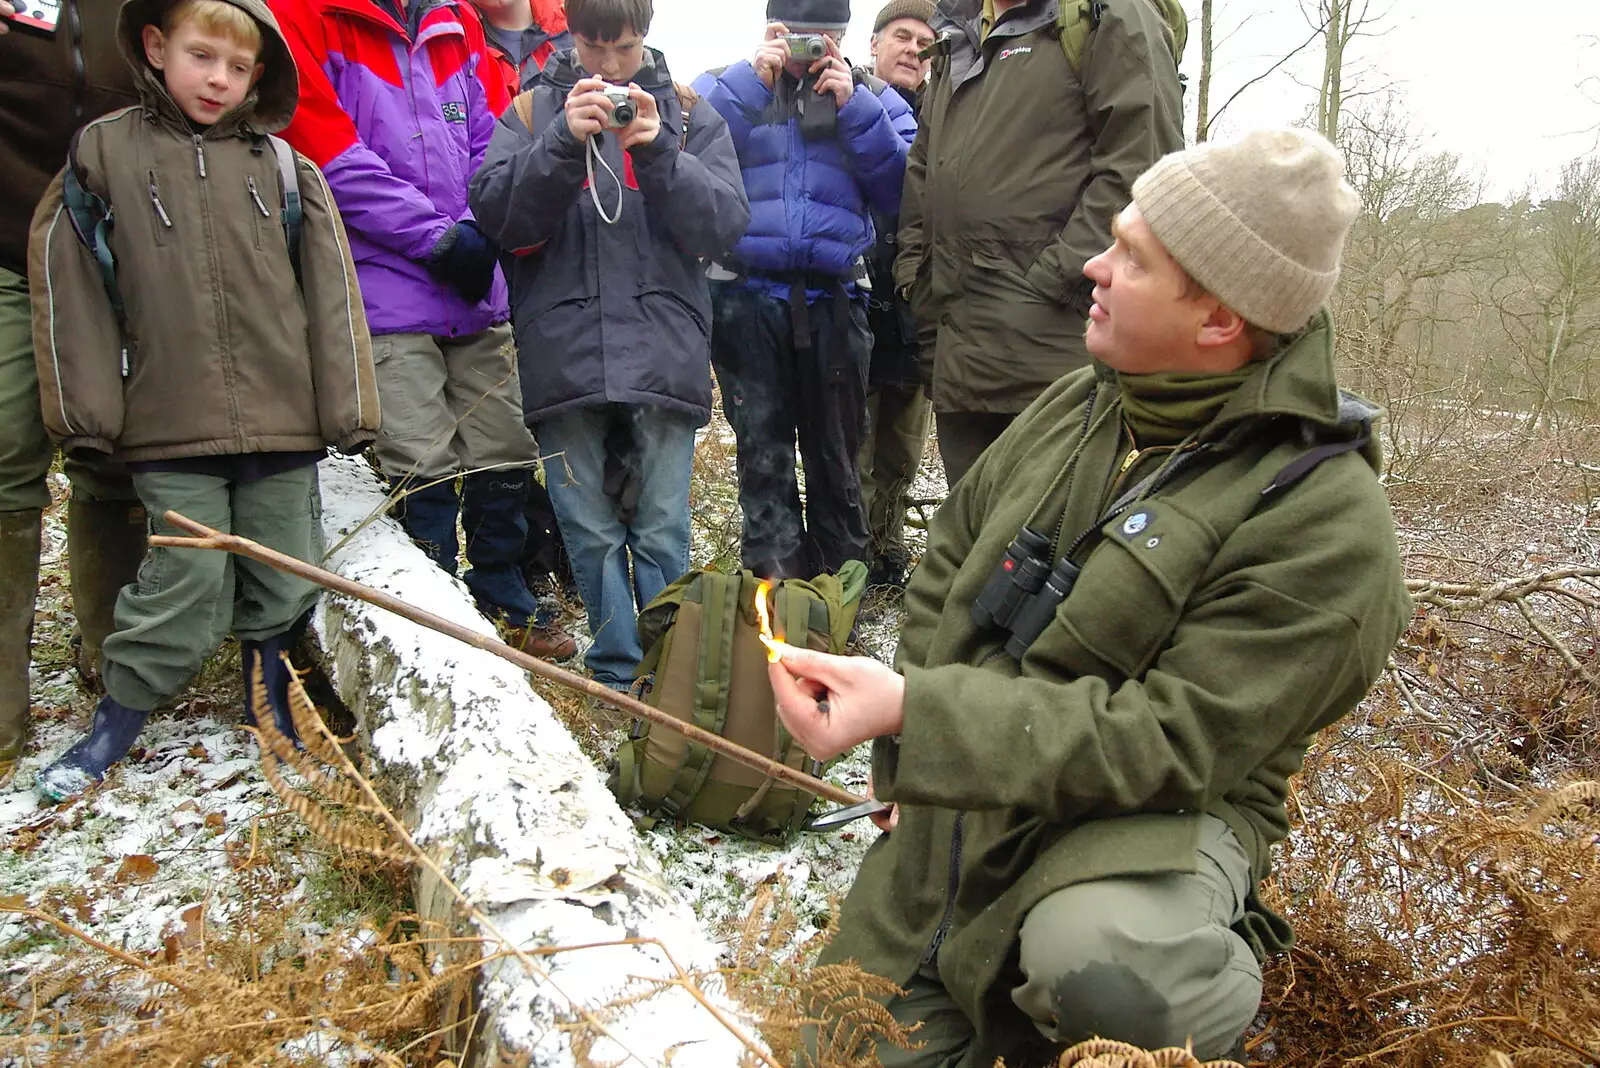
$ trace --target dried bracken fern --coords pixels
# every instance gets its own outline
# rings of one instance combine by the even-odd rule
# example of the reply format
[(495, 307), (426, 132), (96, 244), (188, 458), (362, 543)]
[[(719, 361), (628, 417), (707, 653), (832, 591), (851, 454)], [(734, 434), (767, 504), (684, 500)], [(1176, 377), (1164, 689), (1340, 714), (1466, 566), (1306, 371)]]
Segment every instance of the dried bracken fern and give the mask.
[(1399, 764), (1371, 757), (1371, 771), (1387, 786), (1322, 805), (1297, 838), (1295, 855), (1267, 896), (1296, 924), (1297, 946), (1268, 973), (1273, 1039), (1283, 1063), (1312, 1066), (1358, 1063), (1406, 1068), (1478, 1068), (1489, 1051), (1501, 1051), (1514, 1065), (1591, 1065), (1600, 1062), (1600, 819), (1594, 804), (1600, 783), (1581, 781), (1508, 805), (1485, 806), (1435, 786)]
[(903, 993), (898, 986), (851, 963), (810, 967), (803, 963), (814, 956), (815, 945), (796, 950), (793, 941), (799, 925), (782, 881), (760, 887), (745, 917), (733, 933), (729, 948), (730, 963), (721, 973), (729, 991), (756, 1021), (760, 1033), (778, 1060), (805, 1068), (873, 1068), (878, 1064), (877, 1049), (880, 1044), (906, 1049), (917, 1048), (912, 1032), (892, 1017), (884, 1002)]
[(1237, 1062), (1229, 1060), (1201, 1062), (1189, 1049), (1173, 1047), (1154, 1051), (1147, 1051), (1124, 1043), (1102, 1039), (1094, 1039), (1073, 1046), (1064, 1052), (1056, 1063), (1056, 1068), (1240, 1068)]
[[(35, 989), (29, 1023), (15, 1036), (0, 1039), (0, 1055), (11, 1054), (24, 1063), (54, 1068), (90, 1064), (112, 1068), (133, 1068), (149, 1064), (282, 1065), (314, 1063), (346, 1052), (385, 1066), (439, 1065), (439, 1041), (429, 1041), (441, 992), (466, 982), (476, 963), (434, 970), (433, 936), (417, 917), (385, 928), (338, 932), (327, 943), (291, 942), (269, 925), (218, 930), (197, 947), (169, 944), (166, 957), (151, 963), (119, 954), (72, 961), (64, 970), (72, 995), (64, 1007), (54, 1005), (59, 989)], [(256, 967), (265, 940), (277, 964), (266, 970)], [(281, 896), (286, 886), (266, 888)]]

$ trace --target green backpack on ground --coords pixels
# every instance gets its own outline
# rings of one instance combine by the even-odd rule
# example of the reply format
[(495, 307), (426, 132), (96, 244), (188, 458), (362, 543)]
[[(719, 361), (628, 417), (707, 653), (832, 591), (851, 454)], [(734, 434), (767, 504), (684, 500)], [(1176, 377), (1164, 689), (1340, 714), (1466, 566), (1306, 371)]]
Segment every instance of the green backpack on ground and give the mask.
[[(746, 569), (733, 574), (704, 570), (690, 572), (661, 592), (639, 615), (638, 628), (645, 655), (636, 674), (650, 683), (642, 698), (650, 705), (811, 775), (821, 775), (824, 765), (809, 758), (783, 728), (777, 716), (755, 609), (755, 596), (762, 580)], [(635, 720), (630, 736), (619, 749), (611, 786), (621, 803), (646, 809), (645, 827), (662, 818), (685, 820), (774, 844), (785, 842), (803, 825), (815, 795), (783, 783), (644, 720)], [(769, 594), (772, 630), (779, 639), (807, 648), (834, 653), (844, 652), (866, 582), (866, 564), (851, 560), (836, 574), (777, 582)]]
[(1058, 0), (1057, 27), (1060, 42), (1074, 72), (1081, 71), (1083, 54), (1091, 33), (1098, 28), (1104, 10), (1109, 2), (1147, 2), (1154, 6), (1169, 27), (1175, 65), (1180, 66), (1187, 39), (1187, 16), (1179, 0)]

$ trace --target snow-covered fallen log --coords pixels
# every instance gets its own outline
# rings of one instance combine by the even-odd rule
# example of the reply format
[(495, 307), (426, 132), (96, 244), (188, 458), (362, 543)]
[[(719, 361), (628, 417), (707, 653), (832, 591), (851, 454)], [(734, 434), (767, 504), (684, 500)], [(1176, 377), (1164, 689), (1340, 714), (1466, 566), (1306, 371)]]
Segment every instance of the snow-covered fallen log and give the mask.
[[(522, 673), (510, 663), (364, 603), (328, 594), (314, 620), (329, 678), (356, 719), (379, 786), (414, 836), (496, 928), (527, 951), (643, 937), (660, 940), (686, 970), (715, 968), (716, 947), (649, 857), (596, 771)], [(517, 1063), (525, 1052), (536, 1066), (572, 1066), (570, 1035), (557, 1027), (641, 987), (634, 977), (669, 978), (675, 973), (655, 945), (620, 945), (539, 956), (540, 975), (509, 955), (485, 968), (474, 1007), (482, 1014), (472, 1029), (479, 1064)], [(332, 552), (324, 567), (489, 634), (465, 587), (435, 568), (384, 512), (384, 495), (371, 470), (358, 460), (329, 459), (321, 465), (324, 527)], [(608, 1034), (589, 1053), (602, 1062), (631, 1055), (648, 1065), (693, 1066), (737, 1064), (742, 1044), (683, 989), (675, 988), (603, 1015)], [(465, 928), (478, 927), (437, 879), (420, 870), (414, 886), (417, 910), (426, 918)], [(473, 930), (489, 953), (499, 948), (486, 930)]]

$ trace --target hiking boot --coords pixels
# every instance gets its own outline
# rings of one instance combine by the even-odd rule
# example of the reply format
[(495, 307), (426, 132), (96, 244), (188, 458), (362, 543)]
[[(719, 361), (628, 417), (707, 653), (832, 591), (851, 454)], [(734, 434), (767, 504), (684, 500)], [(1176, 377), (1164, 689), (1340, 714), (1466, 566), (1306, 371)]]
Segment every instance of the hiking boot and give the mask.
[(576, 655), (578, 648), (577, 639), (558, 625), (553, 622), (545, 625), (534, 623), (520, 627), (507, 627), (506, 643), (523, 652), (540, 659), (551, 660), (564, 660)]
[(147, 513), (138, 501), (100, 501), (72, 497), (67, 504), (68, 562), (70, 572), (73, 609), (76, 622), (72, 641), (79, 675), (90, 692), (101, 692), (101, 653), (104, 642), (114, 628), (114, 610), (121, 587), (136, 581), (137, 572), (147, 550)]
[(0, 513), (0, 778), (5, 775), (22, 752), (28, 733), (30, 710), (29, 672), (32, 628), (38, 579), (42, 517), (40, 509)]
[(891, 553), (882, 555), (876, 555), (869, 569), (867, 583), (868, 587), (883, 586), (903, 591), (907, 582), (906, 566), (907, 562), (903, 556)]
[(45, 797), (57, 802), (71, 800), (102, 780), (108, 768), (126, 756), (142, 730), (150, 713), (127, 708), (106, 694), (95, 709), (91, 729), (39, 775), (38, 788)]
[[(290, 650), (295, 639), (295, 632), (291, 631), (260, 641), (240, 641), (240, 658), (244, 683), (245, 722), (254, 727), (257, 723), (259, 714), (270, 710), (276, 729), (298, 748), (302, 748), (292, 717), (289, 702), (290, 666), (281, 655)], [(257, 708), (254, 703), (254, 679), (258, 663), (267, 701), (265, 708)]]

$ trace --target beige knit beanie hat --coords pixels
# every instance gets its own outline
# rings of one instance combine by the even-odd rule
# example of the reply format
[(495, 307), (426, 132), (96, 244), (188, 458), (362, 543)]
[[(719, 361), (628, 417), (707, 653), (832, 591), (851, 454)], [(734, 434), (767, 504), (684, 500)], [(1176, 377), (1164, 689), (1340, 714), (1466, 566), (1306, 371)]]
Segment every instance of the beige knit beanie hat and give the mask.
[(890, 0), (878, 13), (874, 21), (872, 33), (876, 34), (891, 22), (901, 18), (913, 18), (921, 21), (931, 27), (935, 14), (935, 5), (933, 0)]
[(1345, 180), (1343, 160), (1329, 141), (1314, 133), (1293, 128), (1256, 131), (1233, 143), (1208, 142), (1165, 156), (1134, 182), (1132, 196), (1148, 225), (1169, 252), (1199, 284), (1254, 325), (1282, 334), (1302, 329), (1334, 290), (1346, 236), (1360, 208), (1357, 194)]

